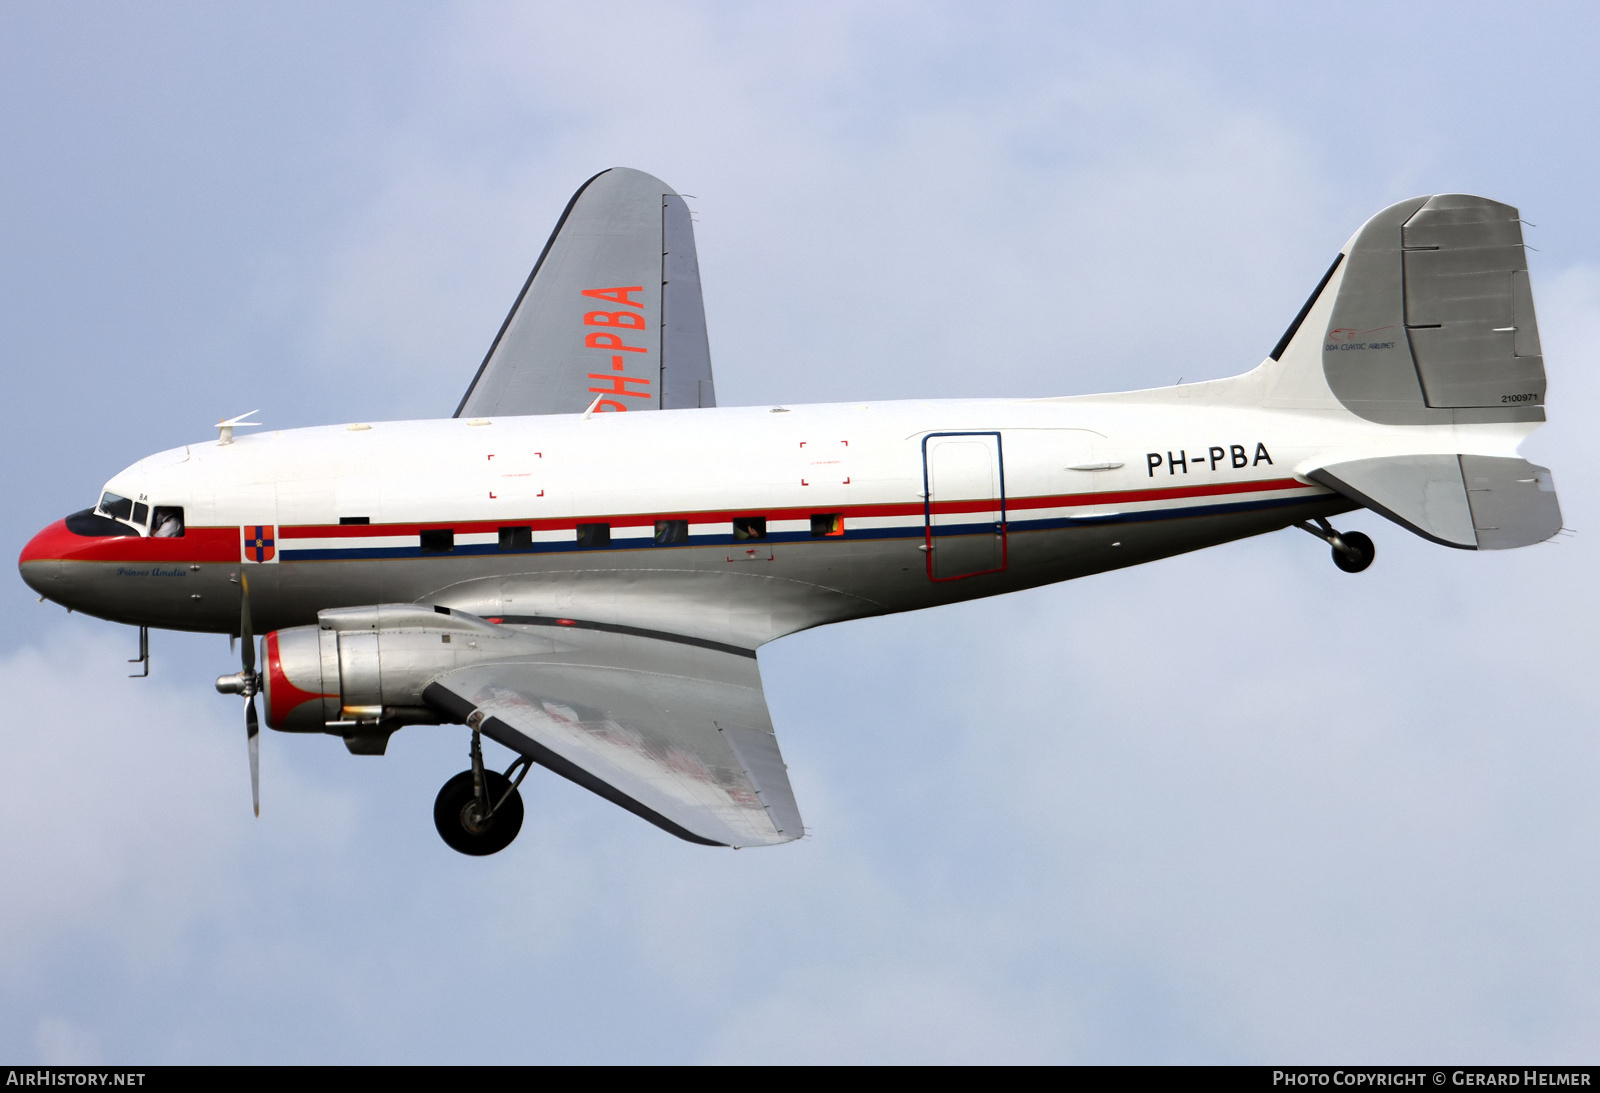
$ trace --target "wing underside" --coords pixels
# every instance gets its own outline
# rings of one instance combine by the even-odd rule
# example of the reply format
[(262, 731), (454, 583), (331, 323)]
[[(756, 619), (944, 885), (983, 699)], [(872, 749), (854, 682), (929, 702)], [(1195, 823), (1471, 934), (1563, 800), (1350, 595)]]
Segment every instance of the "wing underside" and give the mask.
[(800, 837), (804, 831), (767, 710), (754, 653), (727, 646), (590, 630), (562, 630), (562, 652), (496, 661), (451, 671), (434, 679), (423, 698), (453, 720), (476, 723), (484, 734), (682, 838), (699, 843), (740, 847), (777, 844)]

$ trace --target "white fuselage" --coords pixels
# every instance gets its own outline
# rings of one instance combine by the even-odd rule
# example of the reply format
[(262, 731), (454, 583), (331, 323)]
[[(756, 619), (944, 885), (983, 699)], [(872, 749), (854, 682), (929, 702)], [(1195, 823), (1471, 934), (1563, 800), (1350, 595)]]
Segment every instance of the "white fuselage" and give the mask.
[[(1306, 470), (1345, 459), (1439, 451), (1510, 455), (1534, 424), (1396, 427), (1364, 422), (1321, 392), (1287, 390), (1275, 361), (1234, 379), (1133, 393), (1030, 400), (952, 400), (366, 423), (276, 431), (190, 445), (143, 459), (111, 479), (106, 490), (154, 506), (183, 508), (185, 539), (128, 538), (58, 556), (46, 594), (80, 609), (126, 621), (227, 631), (235, 608), (218, 582), (247, 569), (270, 626), (311, 621), (321, 608), (377, 602), (436, 602), (488, 616), (565, 614), (692, 633), (749, 646), (818, 623), (992, 594), (1140, 562), (1348, 509), (1351, 503), (1302, 477)], [(960, 545), (941, 536), (995, 539), (994, 558), (938, 572), (930, 558), (956, 557)], [(963, 464), (937, 465), (945, 444), (961, 444)], [(252, 551), (246, 536), (264, 536), (268, 547)]]

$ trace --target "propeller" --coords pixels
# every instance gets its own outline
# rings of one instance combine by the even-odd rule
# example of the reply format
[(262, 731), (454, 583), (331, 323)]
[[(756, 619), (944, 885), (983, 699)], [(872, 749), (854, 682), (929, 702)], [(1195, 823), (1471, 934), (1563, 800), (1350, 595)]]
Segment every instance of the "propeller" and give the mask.
[(234, 675), (219, 676), (215, 687), (220, 693), (241, 695), (246, 699), (245, 715), (251, 779), (252, 796), (255, 815), (259, 817), (259, 721), (254, 697), (260, 690), (260, 676), (256, 669), (256, 650), (251, 620), (247, 577), (241, 574), (241, 608), (240, 631), (242, 671)]

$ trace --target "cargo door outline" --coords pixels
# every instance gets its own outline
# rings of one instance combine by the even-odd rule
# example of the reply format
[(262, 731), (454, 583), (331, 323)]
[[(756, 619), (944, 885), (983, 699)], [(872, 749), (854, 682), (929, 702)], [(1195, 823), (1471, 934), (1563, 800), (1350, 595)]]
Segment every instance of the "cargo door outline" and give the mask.
[[(925, 535), (924, 550), (928, 577), (931, 581), (943, 582), (1003, 571), (1008, 565), (1008, 542), (1002, 435), (996, 429), (929, 433), (922, 440), (925, 517)], [(958, 437), (989, 438), (993, 439), (991, 494), (987, 504), (977, 501), (944, 502), (945, 516), (950, 516), (949, 506), (959, 505), (975, 512), (997, 512), (997, 519), (993, 525), (993, 534), (998, 541), (997, 564), (987, 568), (940, 575), (936, 570), (938, 546), (935, 535), (935, 516), (934, 477), (930, 460), (930, 442)], [(955, 539), (959, 535), (972, 535), (975, 531), (969, 527), (959, 534), (954, 529), (965, 525), (941, 524), (942, 538)]]

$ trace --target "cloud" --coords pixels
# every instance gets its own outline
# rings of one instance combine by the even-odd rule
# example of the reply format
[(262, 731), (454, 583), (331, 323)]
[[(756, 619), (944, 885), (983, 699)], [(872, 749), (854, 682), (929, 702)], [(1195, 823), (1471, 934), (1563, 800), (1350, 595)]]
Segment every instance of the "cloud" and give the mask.
[[(894, 8), (797, 20), (778, 12), (738, 14), (642, 7), (618, 22), (534, 8), (507, 22), (502, 10), (463, 17), (446, 37), (429, 89), (389, 131), (383, 186), (329, 259), (318, 352), (330, 367), (383, 370), (443, 405), (468, 379), (569, 194), (594, 171), (619, 163), (653, 171), (694, 197), (707, 300), (724, 402), (837, 400), (928, 395), (1059, 394), (1091, 384), (1124, 388), (1241, 371), (1265, 354), (1350, 228), (1330, 220), (1330, 200), (1306, 145), (1269, 112), (1235, 103), (1196, 73), (1124, 50), (1068, 46), (1069, 63), (1011, 72), (999, 87), (942, 86), (938, 63), (955, 59), (964, 21), (936, 15), (912, 36), (929, 54), (896, 53), (887, 72), (873, 41), (923, 23)], [(1287, 222), (1315, 229), (1287, 249), (1282, 240)], [(907, 98), (906, 79), (927, 93)]]
[(941, 974), (926, 968), (913, 972), (896, 965), (885, 967), (871, 964), (795, 978), (746, 1012), (731, 1015), (709, 1048), (708, 1059), (719, 1063), (838, 1064), (948, 1064), (1049, 1062), (1063, 1058), (1064, 1039), (1070, 1040), (1075, 1022), (1062, 1019), (1056, 999), (1037, 999), (994, 982), (973, 983), (961, 972)]
[(55, 1066), (78, 1066), (93, 1065), (100, 1062), (98, 1041), (93, 1033), (59, 1017), (44, 1017), (37, 1022), (34, 1035), (35, 1054), (41, 1064)]
[[(427, 817), (433, 790), (464, 762), (459, 729), (406, 729), (383, 760), (349, 758), (335, 740), (267, 735), (264, 820), (249, 818), (237, 710), (195, 677), (226, 666), (221, 643), (159, 642), (156, 678), (123, 682), (124, 647), (97, 628), (70, 627), (0, 663), (14, 714), (0, 738), (0, 867), (19, 882), (0, 919), (9, 988), (0, 995), (16, 1054), (43, 1058), (98, 1041), (101, 1056), (166, 1059), (853, 1060), (857, 1061), (1403, 1059), (1422, 1051), (1483, 1060), (1567, 1058), (1594, 1045), (1595, 889), (1592, 697), (1565, 683), (1592, 652), (1585, 538), (1497, 557), (1443, 552), (1373, 518), (1353, 518), (1379, 541), (1379, 564), (1358, 578), (1335, 571), (1320, 544), (1295, 531), (1050, 589), (802, 634), (763, 650), (762, 669), (812, 837), (775, 852), (715, 853), (683, 844), (542, 771), (528, 782), (529, 825), (511, 851), (488, 863), (461, 859), (439, 845)], [(1600, 297), (1583, 271), (1550, 280), (1540, 297), (1553, 363), (1600, 336)], [(1582, 456), (1582, 417), (1557, 415), (1546, 454), (1561, 481)], [(1578, 487), (1562, 497), (1574, 521), (1592, 496)], [(483, 1006), (460, 1010), (461, 983), (474, 983)]]
[(0, 743), (8, 786), (0, 799), (0, 866), (19, 896), (0, 905), (0, 955), (10, 976), (24, 973), (78, 930), (106, 925), (141, 963), (159, 959), (181, 932), (190, 908), (205, 903), (200, 877), (214, 867), (239, 811), (212, 771), (236, 772), (244, 753), (242, 729), (225, 763), (216, 709), (202, 710), (189, 693), (158, 683), (136, 684), (113, 675), (127, 653), (107, 635), (80, 632), (20, 651), (0, 662), (0, 685), (14, 699)]

